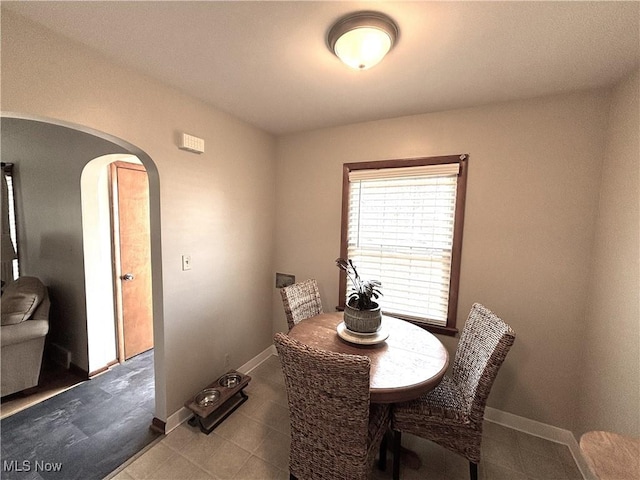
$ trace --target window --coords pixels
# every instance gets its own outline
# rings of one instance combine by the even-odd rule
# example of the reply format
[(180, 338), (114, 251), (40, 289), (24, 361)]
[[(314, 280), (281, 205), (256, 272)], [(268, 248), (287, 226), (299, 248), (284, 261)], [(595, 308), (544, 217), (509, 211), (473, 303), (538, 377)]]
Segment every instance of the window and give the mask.
[[(343, 176), (342, 232), (341, 257), (352, 259), (362, 277), (381, 280), (383, 296), (380, 300), (383, 312), (388, 315), (408, 320), (440, 333), (456, 334), (456, 318), (468, 156), (464, 155), (344, 164)], [(340, 307), (344, 307), (347, 294), (346, 276), (342, 272), (340, 280)]]
[(14, 190), (13, 177), (13, 164), (2, 162), (2, 215), (2, 280), (7, 282), (19, 277), (19, 267), (17, 255), (17, 239)]

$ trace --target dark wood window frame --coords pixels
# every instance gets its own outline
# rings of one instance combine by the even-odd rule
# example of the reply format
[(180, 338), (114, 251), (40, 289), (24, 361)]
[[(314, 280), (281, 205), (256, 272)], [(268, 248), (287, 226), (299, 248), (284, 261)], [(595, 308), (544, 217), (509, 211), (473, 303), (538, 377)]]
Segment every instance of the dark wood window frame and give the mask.
[[(454, 217), (454, 226), (450, 283), (446, 326), (440, 326), (425, 323), (414, 318), (398, 315), (392, 316), (412, 322), (432, 332), (452, 336), (458, 333), (456, 325), (462, 246), (468, 163), (468, 154), (442, 156), (349, 163), (343, 164), (342, 210), (340, 257), (347, 258), (348, 240), (349, 190), (350, 186), (349, 172), (357, 170), (386, 169), (456, 163), (460, 165), (457, 181), (456, 194), (456, 207)], [(340, 270), (339, 285), (339, 310), (344, 309), (347, 285), (346, 274)]]

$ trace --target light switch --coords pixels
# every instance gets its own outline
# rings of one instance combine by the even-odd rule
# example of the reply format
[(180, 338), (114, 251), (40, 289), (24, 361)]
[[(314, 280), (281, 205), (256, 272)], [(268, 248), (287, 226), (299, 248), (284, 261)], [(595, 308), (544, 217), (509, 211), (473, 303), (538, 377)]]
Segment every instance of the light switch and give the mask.
[(182, 258), (182, 269), (183, 271), (190, 270), (191, 268), (191, 256), (189, 255), (183, 255)]

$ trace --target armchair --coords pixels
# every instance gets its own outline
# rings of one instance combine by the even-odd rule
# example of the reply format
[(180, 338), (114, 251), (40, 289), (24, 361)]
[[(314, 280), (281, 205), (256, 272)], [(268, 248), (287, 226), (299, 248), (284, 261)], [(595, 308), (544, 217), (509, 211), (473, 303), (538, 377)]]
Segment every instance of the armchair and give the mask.
[(24, 276), (6, 285), (3, 289), (1, 300), (0, 352), (1, 362), (1, 397), (39, 385), (38, 384), (44, 348), (45, 337), (49, 330), (49, 316), (50, 302), (47, 289), (38, 278)]

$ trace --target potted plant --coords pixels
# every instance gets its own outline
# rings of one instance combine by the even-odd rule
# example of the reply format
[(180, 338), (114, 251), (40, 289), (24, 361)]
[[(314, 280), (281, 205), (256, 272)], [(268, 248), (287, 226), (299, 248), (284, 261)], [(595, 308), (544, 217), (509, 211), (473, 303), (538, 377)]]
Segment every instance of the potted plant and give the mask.
[(382, 284), (377, 280), (363, 280), (358, 273), (356, 268), (352, 260), (346, 260), (342, 258), (338, 258), (335, 263), (340, 269), (344, 271), (351, 282), (352, 290), (348, 297), (345, 307), (344, 314), (344, 322), (347, 329), (359, 333), (374, 333), (379, 329), (381, 322), (381, 313), (380, 306), (375, 300), (379, 298), (382, 294), (380, 290)]

